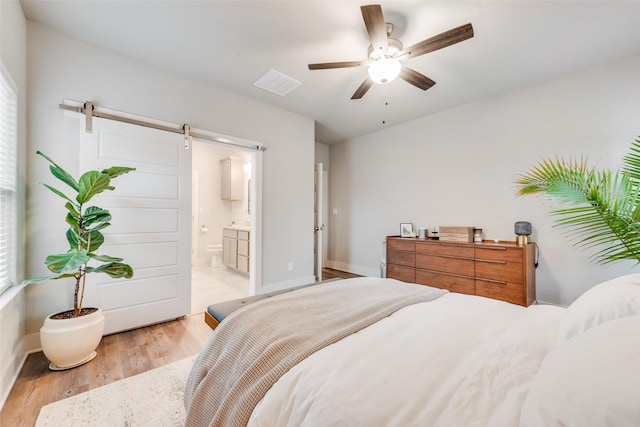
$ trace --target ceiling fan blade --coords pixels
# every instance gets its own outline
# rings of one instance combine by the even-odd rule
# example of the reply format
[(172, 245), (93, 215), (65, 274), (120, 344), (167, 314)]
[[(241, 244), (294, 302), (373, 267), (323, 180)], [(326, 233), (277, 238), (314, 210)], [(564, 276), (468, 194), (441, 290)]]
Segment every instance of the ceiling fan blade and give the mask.
[(399, 75), (400, 78), (413, 85), (425, 91), (437, 83), (424, 75), (412, 69), (405, 67), (404, 66)]
[(449, 46), (473, 37), (474, 34), (472, 25), (470, 23), (455, 28), (415, 44), (399, 52), (395, 57), (399, 57), (407, 54), (409, 58), (414, 57), (438, 50), (445, 47)]
[(366, 5), (361, 7), (362, 16), (373, 47), (375, 51), (381, 51), (386, 53), (388, 48), (387, 30), (383, 15), (382, 10), (380, 5)]
[(367, 78), (358, 88), (355, 92), (351, 98), (352, 99), (361, 99), (372, 86), (375, 83), (369, 78)]
[(308, 64), (308, 68), (311, 70), (327, 69), (342, 68), (356, 67), (365, 65), (369, 62), (366, 61), (347, 61), (343, 62), (320, 63), (312, 64)]

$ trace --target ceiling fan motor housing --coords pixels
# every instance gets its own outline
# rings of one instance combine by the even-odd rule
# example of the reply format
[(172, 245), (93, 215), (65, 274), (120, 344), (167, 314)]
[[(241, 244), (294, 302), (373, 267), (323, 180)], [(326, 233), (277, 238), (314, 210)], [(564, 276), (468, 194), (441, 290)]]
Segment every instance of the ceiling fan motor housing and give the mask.
[(399, 52), (403, 49), (403, 45), (399, 40), (392, 38), (388, 38), (388, 47), (386, 53), (382, 51), (374, 49), (373, 45), (369, 45), (368, 50), (368, 57), (370, 61), (376, 61), (385, 58), (393, 58)]

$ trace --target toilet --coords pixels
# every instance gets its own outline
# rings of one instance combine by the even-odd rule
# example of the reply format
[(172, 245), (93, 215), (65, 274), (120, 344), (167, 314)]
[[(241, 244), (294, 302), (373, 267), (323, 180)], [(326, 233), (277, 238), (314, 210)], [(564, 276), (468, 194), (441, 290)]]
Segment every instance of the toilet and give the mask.
[(215, 245), (208, 245), (207, 248), (207, 252), (211, 253), (211, 267), (222, 267), (223, 265), (222, 260), (222, 256), (223, 248), (222, 244), (219, 244)]

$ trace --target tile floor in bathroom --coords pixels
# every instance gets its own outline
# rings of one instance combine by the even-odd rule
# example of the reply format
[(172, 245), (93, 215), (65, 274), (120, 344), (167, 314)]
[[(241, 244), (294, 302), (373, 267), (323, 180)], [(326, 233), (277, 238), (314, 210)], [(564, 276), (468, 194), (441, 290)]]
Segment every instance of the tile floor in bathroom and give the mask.
[(199, 266), (192, 266), (191, 289), (191, 314), (200, 313), (204, 312), (209, 305), (220, 302), (245, 297), (249, 295), (249, 276), (223, 267)]

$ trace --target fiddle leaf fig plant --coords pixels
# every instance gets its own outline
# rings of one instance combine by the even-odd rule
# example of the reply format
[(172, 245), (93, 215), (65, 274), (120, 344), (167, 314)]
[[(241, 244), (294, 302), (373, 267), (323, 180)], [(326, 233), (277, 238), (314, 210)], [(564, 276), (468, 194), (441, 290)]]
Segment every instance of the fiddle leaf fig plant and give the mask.
[(568, 237), (574, 241), (576, 246), (582, 249), (600, 248), (592, 257), (596, 262), (604, 264), (624, 260), (634, 260), (640, 264), (640, 137), (631, 145), (631, 152), (624, 158), (622, 167), (618, 171), (598, 170), (589, 167), (585, 158), (579, 160), (571, 159), (567, 161), (558, 158), (545, 160), (526, 173), (518, 176), (515, 182), (518, 187), (516, 195), (520, 196), (537, 194), (567, 207), (555, 210), (551, 213), (557, 217), (557, 225), (568, 229)]
[(40, 183), (52, 192), (66, 201), (65, 206), (68, 212), (65, 220), (69, 227), (65, 235), (70, 248), (65, 253), (49, 255), (44, 259), (44, 264), (53, 274), (46, 276), (27, 279), (22, 283), (36, 283), (51, 279), (75, 278), (73, 317), (82, 316), (82, 307), (87, 273), (104, 273), (114, 278), (131, 278), (134, 270), (120, 258), (95, 253), (105, 241), (101, 231), (110, 225), (111, 215), (108, 210), (95, 206), (86, 206), (93, 197), (107, 190), (111, 191), (115, 189), (111, 184), (112, 179), (136, 169), (128, 167), (113, 167), (99, 171), (95, 170), (86, 172), (77, 180), (42, 152), (35, 152), (50, 163), (50, 173), (71, 189), (65, 193), (45, 183)]

